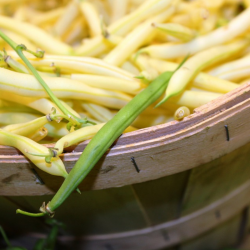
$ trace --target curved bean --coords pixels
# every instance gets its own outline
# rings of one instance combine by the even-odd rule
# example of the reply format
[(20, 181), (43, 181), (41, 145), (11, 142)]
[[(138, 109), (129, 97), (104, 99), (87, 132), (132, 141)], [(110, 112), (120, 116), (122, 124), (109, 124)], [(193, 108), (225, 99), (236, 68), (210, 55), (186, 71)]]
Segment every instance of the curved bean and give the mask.
[[(193, 80), (192, 85), (199, 88), (210, 91), (218, 92), (222, 93), (226, 93), (238, 87), (238, 84), (237, 84), (233, 82), (218, 78), (218, 77), (202, 72), (201, 72), (197, 74), (197, 75)], [(156, 59), (150, 58), (147, 56), (139, 55), (136, 61), (139, 65), (142, 70), (146, 70), (149, 71), (153, 69), (157, 70), (160, 74), (168, 70), (172, 70), (176, 68), (178, 64), (171, 62), (165, 61), (160, 59)]]
[(246, 48), (249, 43), (247, 40), (240, 40), (233, 43), (226, 45), (217, 46), (198, 53), (187, 60), (176, 72), (171, 79), (168, 86), (166, 90), (165, 96), (161, 102), (156, 105), (160, 105), (171, 97), (180, 94), (191, 80), (204, 68), (210, 66), (215, 63), (227, 58), (239, 52)]
[(125, 106), (109, 121), (100, 129), (87, 146), (72, 170), (56, 194), (51, 201), (45, 206), (41, 206), (41, 213), (53, 215), (56, 208), (58, 208), (77, 186), (81, 183), (84, 178), (95, 165), (101, 157), (112, 144), (121, 134), (124, 130), (127, 127), (134, 121), (139, 114), (160, 97), (166, 88), (171, 77), (174, 72), (166, 72), (161, 75), (155, 80), (145, 89), (137, 95)]
[(87, 140), (93, 138), (96, 133), (103, 127), (105, 123), (99, 123), (101, 124), (89, 126), (83, 127), (64, 136), (55, 143), (54, 150), (56, 150), (57, 154), (58, 155), (62, 153), (64, 148), (76, 144), (85, 140)]
[[(92, 74), (108, 76), (134, 81), (133, 75), (128, 72), (117, 67), (109, 64), (100, 59), (96, 58), (86, 57), (68, 56), (49, 55), (45, 55), (44, 58), (39, 59), (35, 59), (31, 57), (28, 58), (30, 62), (33, 66), (38, 67), (46, 66), (51, 67), (52, 64), (59, 68), (69, 70), (73, 72)], [(20, 60), (14, 53), (8, 52), (14, 58), (18, 61)]]
[(250, 6), (236, 17), (232, 19), (228, 25), (221, 27), (205, 35), (197, 37), (189, 42), (180, 44), (173, 44), (165, 43), (167, 44), (154, 45), (143, 48), (141, 51), (147, 53), (153, 57), (160, 58), (168, 59), (172, 58), (176, 58), (184, 56), (188, 53), (193, 54), (212, 47), (218, 45), (225, 43), (232, 40), (236, 37), (244, 33), (249, 28), (250, 24)]
[[(47, 83), (49, 87), (57, 97), (64, 98), (72, 98), (84, 100), (94, 101), (105, 106), (113, 108), (120, 108), (124, 106), (127, 102), (131, 100), (130, 96), (124, 93), (98, 89), (91, 87), (81, 82), (65, 78), (44, 77), (44, 79)], [(21, 95), (37, 97), (46, 97), (47, 95), (42, 86), (38, 82), (35, 77), (31, 75), (14, 72), (6, 69), (0, 68), (0, 89), (6, 91)]]
[(132, 31), (109, 53), (107, 55), (104, 59), (104, 61), (110, 63), (110, 64), (119, 66), (120, 65), (134, 52), (146, 42), (144, 41), (148, 41), (149, 37), (152, 39), (156, 33), (156, 31), (152, 26), (151, 24), (155, 22), (163, 22), (167, 20), (174, 12), (176, 7), (172, 6), (169, 8), (156, 16), (153, 17), (145, 22), (141, 24)]
[(9, 132), (27, 137), (29, 137), (36, 133), (38, 129), (42, 128), (43, 126), (49, 122), (46, 116), (45, 116), (38, 118), (25, 123), (12, 124), (7, 126), (3, 128), (4, 130)]
[[(131, 13), (114, 22), (109, 26), (107, 28), (112, 36), (113, 35), (124, 36), (137, 25), (148, 18), (158, 14), (164, 9), (168, 8), (168, 6), (173, 2), (170, 0), (148, 0), (143, 2), (143, 4)], [(101, 35), (90, 39), (89, 43), (84, 43), (75, 50), (75, 54), (82, 56), (96, 56), (107, 50), (108, 46), (104, 39)]]
[[(9, 17), (4, 16), (0, 16), (0, 27), (5, 28), (15, 32), (24, 36), (30, 40), (49, 53), (58, 54), (63, 54), (67, 55), (72, 54), (73, 51), (71, 47), (64, 43), (56, 39), (41, 29), (31, 24), (24, 22), (19, 21)], [(25, 29), (25, 33), (23, 32)]]
[(42, 158), (38, 156), (30, 154), (30, 152), (33, 153), (40, 154), (49, 155), (49, 151), (48, 148), (42, 145), (37, 143), (30, 139), (23, 136), (17, 135), (9, 132), (2, 129), (0, 129), (0, 144), (2, 145), (11, 146), (16, 148), (21, 151), (24, 155), (34, 163), (37, 167), (46, 172), (53, 175), (60, 176), (66, 178), (68, 174), (65, 169), (64, 165), (60, 158), (56, 157), (57, 158), (52, 158), (50, 163), (47, 162)]
[(183, 106), (179, 108), (175, 111), (175, 112), (174, 116), (175, 120), (181, 120), (185, 117), (189, 115), (190, 115), (190, 111), (187, 107)]

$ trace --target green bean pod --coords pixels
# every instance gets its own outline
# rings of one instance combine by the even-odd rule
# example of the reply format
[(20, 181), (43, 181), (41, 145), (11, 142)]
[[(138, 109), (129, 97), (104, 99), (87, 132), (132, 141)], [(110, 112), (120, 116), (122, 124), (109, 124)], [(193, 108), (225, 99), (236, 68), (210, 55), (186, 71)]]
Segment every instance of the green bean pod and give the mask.
[(85, 149), (69, 175), (66, 179), (56, 194), (50, 202), (46, 206), (42, 206), (40, 209), (42, 213), (52, 215), (54, 214), (54, 210), (60, 206), (66, 199), (76, 188), (95, 165), (102, 156), (112, 144), (122, 133), (125, 129), (127, 127), (135, 120), (138, 115), (161, 96), (166, 88), (171, 77), (174, 72), (165, 72), (156, 79), (145, 89), (137, 95), (125, 106), (110, 120), (102, 127), (92, 139)]

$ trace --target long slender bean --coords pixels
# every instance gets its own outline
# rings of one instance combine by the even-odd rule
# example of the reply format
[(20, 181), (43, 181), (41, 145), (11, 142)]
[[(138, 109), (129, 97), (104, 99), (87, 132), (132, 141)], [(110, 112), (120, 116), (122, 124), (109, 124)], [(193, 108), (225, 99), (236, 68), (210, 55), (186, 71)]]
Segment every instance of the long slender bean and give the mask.
[[(31, 64), (35, 67), (39, 67), (46, 66), (51, 67), (52, 64), (62, 69), (66, 69), (70, 71), (70, 72), (74, 72), (92, 74), (108, 76), (134, 81), (133, 75), (126, 71), (120, 68), (105, 62), (103, 60), (96, 58), (87, 57), (65, 56), (49, 55), (45, 55), (44, 58), (38, 59), (32, 57), (28, 58)], [(15, 57), (15, 55), (8, 51), (11, 56)], [(15, 60), (21, 60), (16, 57)]]
[[(52, 217), (54, 214), (54, 210), (60, 206), (77, 186), (81, 183), (84, 178), (95, 165), (101, 157), (112, 144), (121, 134), (136, 118), (139, 114), (160, 97), (166, 88), (170, 79), (174, 72), (165, 72), (156, 79), (145, 89), (137, 95), (125, 106), (110, 120), (102, 127), (92, 139), (83, 152), (79, 159), (62, 185), (56, 194), (51, 201), (45, 207), (45, 203), (40, 209), (41, 213), (48, 214)], [(20, 209), (18, 213), (23, 213)]]
[[(48, 33), (37, 27), (31, 24), (25, 22), (21, 22), (9, 17), (4, 16), (0, 16), (0, 22), (1, 28), (5, 28), (20, 34), (24, 36), (49, 53), (58, 54), (63, 54), (67, 55), (72, 54), (73, 51), (71, 47), (48, 34)], [(25, 29), (25, 33), (23, 32)]]
[(80, 7), (81, 11), (85, 18), (89, 27), (91, 36), (93, 37), (101, 34), (101, 21), (98, 12), (95, 7), (94, 4), (89, 1), (83, 1), (80, 3)]
[(171, 6), (171, 7), (154, 17), (141, 24), (137, 27), (124, 38), (125, 39), (118, 44), (104, 59), (104, 61), (109, 63), (113, 65), (120, 65), (135, 51), (142, 45), (144, 44), (147, 39), (147, 42), (149, 38), (153, 39), (154, 35), (158, 32), (153, 28), (151, 24), (155, 22), (163, 22), (167, 20), (173, 14), (175, 10), (175, 6)]
[(30, 154), (30, 152), (38, 154), (44, 154), (49, 155), (49, 149), (42, 145), (37, 143), (30, 139), (23, 136), (17, 135), (9, 132), (2, 129), (0, 129), (0, 144), (14, 147), (18, 149), (28, 158), (39, 168), (44, 171), (50, 174), (60, 176), (66, 178), (68, 174), (67, 173), (66, 171), (63, 163), (59, 157), (53, 158), (52, 158), (50, 163), (47, 162), (42, 158), (38, 156)]
[(141, 49), (141, 51), (147, 53), (153, 57), (165, 59), (176, 58), (186, 55), (186, 53), (194, 54), (201, 51), (212, 47), (218, 45), (231, 41), (238, 36), (244, 33), (249, 28), (250, 20), (250, 8), (247, 8), (236, 17), (226, 26), (221, 27), (207, 34), (196, 38), (187, 43), (173, 44), (168, 43), (164, 44), (156, 45), (152, 45)]
[[(204, 73), (205, 72), (201, 72), (197, 74), (197, 75), (193, 80), (192, 85), (199, 88), (213, 92), (226, 93), (238, 87), (238, 84), (235, 83), (230, 81), (224, 80), (210, 74)], [(160, 73), (162, 73), (168, 70), (172, 70), (176, 68), (178, 64), (171, 62), (166, 61), (159, 59), (155, 59), (147, 57), (149, 56), (139, 55), (136, 61), (139, 65), (138, 66), (143, 70), (149, 71), (156, 70)]]
[(198, 53), (187, 60), (173, 76), (170, 81), (166, 92), (165, 96), (162, 101), (156, 105), (160, 105), (171, 97), (180, 94), (184, 90), (187, 85), (200, 71), (206, 67), (210, 66), (215, 63), (227, 58), (241, 51), (250, 43), (246, 40), (240, 40), (233, 43), (227, 45), (221, 46), (217, 46), (203, 51)]
[(145, 88), (145, 84), (141, 83), (141, 82), (136, 80), (132, 81), (117, 78), (113, 77), (101, 76), (86, 74), (72, 74), (70, 79), (76, 80), (82, 82), (87, 85), (96, 88), (105, 89), (109, 90), (125, 92), (126, 93), (135, 95), (136, 94), (144, 88)]
[(49, 122), (49, 121), (46, 116), (43, 116), (25, 123), (12, 124), (7, 126), (3, 128), (4, 130), (9, 132), (27, 137), (29, 137), (34, 134), (37, 130), (41, 128), (46, 124)]
[[(121, 92), (109, 91), (111, 90), (98, 89), (91, 87), (81, 82), (75, 80), (64, 78), (45, 77), (42, 79), (46, 80), (51, 92), (58, 98), (72, 98), (79, 99), (96, 102), (105, 106), (113, 108), (120, 108), (126, 104), (131, 98), (130, 96)], [(15, 94), (27, 96), (46, 97), (47, 94), (42, 87), (32, 75), (24, 74), (10, 71), (6, 69), (0, 68), (0, 87), (1, 91), (6, 91), (11, 92)], [(73, 118), (80, 120), (80, 118), (76, 117), (71, 111), (70, 113)], [(60, 102), (61, 106), (66, 109), (64, 105)], [(55, 104), (59, 107), (58, 103)]]
[(61, 37), (66, 31), (71, 24), (74, 19), (78, 16), (79, 12), (79, 5), (77, 1), (69, 1), (69, 3), (64, 10), (64, 12), (59, 18), (55, 24), (53, 28), (54, 28), (53, 30), (55, 34), (57, 37)]
[[(110, 34), (114, 35), (124, 36), (137, 25), (148, 18), (158, 14), (165, 9), (169, 7), (173, 0), (148, 0), (143, 2), (143, 4), (131, 13), (126, 15), (120, 19), (112, 23), (108, 28)], [(77, 48), (75, 52), (77, 55), (86, 56), (96, 56), (100, 54), (105, 51), (108, 47), (104, 40), (106, 40), (101, 35), (91, 38), (91, 42), (85, 43)]]

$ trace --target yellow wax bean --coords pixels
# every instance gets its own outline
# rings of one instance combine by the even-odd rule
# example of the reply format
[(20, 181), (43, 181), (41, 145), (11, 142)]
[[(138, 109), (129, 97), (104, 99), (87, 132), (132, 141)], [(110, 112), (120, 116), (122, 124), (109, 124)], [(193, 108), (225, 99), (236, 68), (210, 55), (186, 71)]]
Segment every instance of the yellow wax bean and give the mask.
[(39, 26), (49, 23), (51, 23), (57, 20), (59, 16), (61, 16), (63, 14), (64, 10), (65, 7), (60, 7), (55, 9), (49, 10), (47, 11), (34, 16), (33, 16), (31, 20), (30, 20), (34, 25)]
[(227, 0), (203, 0), (202, 3), (202, 4), (204, 7), (210, 9), (208, 10), (212, 10), (216, 11), (222, 7), (223, 5)]
[(18, 33), (14, 31), (6, 29), (4, 29), (3, 32), (8, 36), (14, 41), (15, 41), (19, 44), (25, 44), (26, 47), (31, 50), (36, 51), (37, 48), (35, 44), (29, 39), (25, 37), (23, 33)]
[(100, 76), (84, 74), (71, 74), (71, 79), (83, 82), (83, 83), (88, 85), (92, 87), (110, 90), (120, 91), (131, 94), (136, 94), (145, 87), (145, 85), (139, 81), (136, 80), (132, 81), (112, 77)]
[(108, 2), (110, 2), (111, 14), (111, 18), (110, 22), (113, 23), (113, 22), (118, 20), (124, 16), (127, 12), (128, 7), (129, 3), (129, 0), (118, 1), (116, 0), (112, 0)]
[(29, 137), (38, 131), (37, 130), (41, 128), (46, 124), (49, 122), (45, 115), (44, 117), (40, 117), (34, 120), (29, 121), (24, 123), (12, 124), (7, 126), (3, 128), (4, 130), (9, 132), (27, 137), (31, 138)]
[(250, 66), (247, 68), (240, 68), (227, 72), (217, 75), (217, 77), (223, 79), (231, 81), (238, 81), (246, 77), (249, 77), (250, 75)]
[(67, 177), (67, 173), (64, 166), (62, 161), (58, 157), (54, 158), (54, 156), (51, 160), (51, 163), (49, 163), (45, 162), (44, 158), (37, 156), (35, 156), (28, 153), (46, 154), (49, 155), (49, 151), (48, 148), (40, 144), (39, 144), (28, 138), (8, 132), (2, 129), (0, 129), (0, 143), (1, 145), (10, 146), (17, 148), (19, 150), (40, 169), (50, 174), (58, 176), (61, 176), (65, 178)]
[(75, 48), (75, 54), (79, 56), (83, 56), (94, 57), (98, 56), (104, 52), (111, 48), (112, 45), (104, 36), (100, 35), (87, 40), (88, 41), (84, 40), (81, 46)]
[(42, 49), (49, 53), (58, 54), (63, 54), (67, 55), (72, 54), (72, 48), (64, 43), (56, 39), (41, 29), (29, 23), (17, 21), (12, 18), (4, 16), (0, 16), (0, 24), (1, 28), (3, 28), (8, 29), (21, 35), (24, 36)]
[(94, 36), (101, 35), (101, 21), (98, 13), (94, 5), (89, 1), (88, 1), (85, 0), (80, 3), (80, 9), (84, 16), (87, 22), (90, 32), (91, 36)]
[[(154, 72), (156, 69), (158, 73), (159, 72), (161, 71), (158, 69), (158, 65), (152, 65), (154, 66), (152, 68), (151, 63), (152, 64), (150, 60), (153, 59), (148, 56), (143, 54), (137, 55), (136, 54), (132, 56), (132, 59), (141, 71), (146, 71), (150, 72), (152, 69), (153, 68)], [(156, 61), (154, 58), (154, 60), (155, 64), (158, 64), (159, 62), (159, 66), (161, 66), (160, 61), (160, 60)], [(171, 65), (171, 69), (175, 67), (175, 63), (170, 63)], [(161, 60), (164, 64), (164, 68), (165, 68), (167, 62)], [(160, 67), (160, 69), (163, 68), (163, 67)], [(168, 70), (163, 70), (166, 71)]]
[(36, 10), (31, 8), (26, 5), (19, 5), (21, 6), (17, 8), (19, 9), (17, 9), (12, 17), (17, 20), (23, 21), (27, 21), (29, 22), (32, 17), (40, 13), (40, 11)]
[(129, 61), (125, 61), (121, 66), (122, 69), (126, 71), (131, 73), (132, 74), (136, 76), (138, 76), (140, 73), (139, 69), (132, 63), (134, 62)]
[(180, 106), (185, 106), (193, 109), (203, 105), (223, 95), (221, 94), (212, 92), (204, 91), (200, 91), (186, 90), (179, 96), (171, 98), (166, 104), (171, 103), (171, 102), (176, 104)]
[[(29, 59), (33, 66), (37, 67), (46, 66), (51, 67), (51, 64), (52, 65), (61, 69), (66, 69), (72, 72), (84, 73), (91, 74), (101, 75), (115, 77), (129, 80), (134, 81), (133, 75), (115, 66), (109, 64), (100, 59), (87, 57), (83, 57), (65, 56), (46, 55), (43, 59), (39, 59), (29, 58)], [(16, 58), (16, 60), (20, 60), (21, 59)]]
[[(240, 86), (237, 84), (230, 81), (224, 80), (206, 73), (201, 72), (197, 74), (197, 75), (193, 80), (192, 85), (199, 88), (213, 92), (226, 93)], [(158, 59), (151, 58), (140, 55), (137, 59), (137, 60), (140, 65), (144, 64), (144, 66), (147, 62), (147, 67), (151, 70), (153, 69), (158, 71), (160, 73), (159, 74), (164, 72), (167, 71), (172, 71), (179, 65), (176, 63), (165, 61)]]
[(245, 79), (239, 83), (239, 85), (243, 85), (247, 83), (248, 85), (250, 82), (250, 78), (246, 78), (248, 79)]
[(187, 27), (191, 29), (193, 29), (199, 32), (199, 34), (203, 33), (206, 31), (208, 31), (208, 27), (212, 24), (215, 29), (215, 27), (216, 15), (212, 13), (208, 9), (201, 6), (193, 6), (195, 7), (191, 7), (188, 11), (173, 16), (170, 21), (172, 23), (180, 24)]
[[(13, 102), (21, 104), (31, 108), (40, 112), (44, 114), (47, 114), (51, 112), (52, 108), (56, 108), (56, 109), (60, 115), (61, 114), (63, 113), (58, 109), (56, 105), (49, 100), (45, 98), (38, 98), (34, 97), (22, 96), (18, 94), (15, 94), (11, 92), (0, 91), (0, 98), (6, 100), (12, 100)], [(74, 112), (71, 108), (71, 112), (73, 113)]]
[(248, 45), (248, 41), (242, 40), (226, 45), (214, 47), (201, 52), (189, 58), (173, 75), (169, 82), (163, 102), (172, 96), (180, 94), (191, 80), (204, 68), (229, 57), (236, 53), (240, 52), (242, 50)]
[(80, 39), (87, 36), (88, 34), (86, 30), (86, 25), (81, 18), (78, 18), (72, 23), (70, 29), (66, 32), (62, 38), (67, 44), (74, 44), (74, 42), (76, 42)]
[(165, 9), (172, 4), (173, 1), (169, 0), (147, 0), (141, 5), (140, 5), (138, 9), (120, 19), (113, 23), (108, 27), (109, 32), (112, 33), (123, 36), (126, 34), (135, 27), (141, 22), (145, 20), (154, 15), (156, 15), (161, 12)]
[[(148, 18), (158, 14), (165, 8), (169, 6), (172, 2), (172, 0), (147, 0), (141, 5), (136, 10), (113, 23), (109, 26), (107, 28), (110, 34), (113, 34), (121, 36), (127, 35), (126, 34), (140, 23)], [(84, 56), (95, 56), (99, 55), (107, 49), (107, 43), (106, 45), (102, 36), (98, 36), (93, 38), (92, 38), (90, 43), (84, 44), (76, 49), (76, 54)]]
[(54, 122), (55, 123), (47, 123), (45, 126), (45, 127), (48, 131), (48, 136), (52, 138), (56, 138), (57, 139), (62, 137), (68, 134), (69, 132), (66, 127), (67, 124), (62, 122), (58, 123)]
[(196, 29), (196, 27), (194, 27), (192, 19), (190, 15), (190, 13), (182, 13), (180, 14), (176, 14), (171, 17), (173, 18), (170, 18), (169, 22), (178, 24), (183, 25), (192, 29)]
[(190, 115), (190, 111), (187, 107), (183, 106), (181, 107), (179, 107), (175, 112), (174, 116), (175, 120), (181, 120), (185, 117), (189, 115)]
[[(110, 9), (106, 0), (104, 1), (95, 0), (91, 0), (89, 1), (94, 5), (96, 10), (100, 17), (105, 23), (106, 24), (110, 24)], [(84, 0), (82, 0), (84, 1), (86, 0)], [(87, 0), (88, 1), (90, 0)]]
[(156, 28), (165, 32), (170, 35), (175, 37), (181, 40), (182, 41), (188, 41), (192, 39), (196, 36), (197, 32), (197, 31), (194, 30), (177, 23), (162, 23), (164, 24), (158, 23), (154, 23), (151, 25)]
[(152, 69), (149, 71), (142, 71), (140, 75), (146, 80), (149, 82), (153, 81), (156, 77), (157, 79), (158, 74), (159, 75), (156, 70)]
[(18, 4), (23, 3), (29, 1), (27, 0), (1, 0), (0, 3), (0, 7), (1, 5), (12, 4)]
[(113, 65), (117, 65), (118, 66), (122, 64), (127, 58), (142, 45), (145, 43), (145, 40), (148, 40), (148, 37), (152, 37), (156, 34), (156, 30), (152, 27), (152, 23), (157, 22), (163, 22), (167, 20), (174, 12), (176, 7), (172, 6), (171, 7), (154, 17), (146, 21), (138, 26), (121, 41), (103, 60)]
[(221, 44), (225, 43), (244, 33), (250, 26), (250, 8), (248, 8), (228, 23), (228, 25), (221, 27), (211, 32), (206, 35), (200, 36), (194, 39), (187, 43), (175, 44), (164, 44), (148, 46), (140, 51), (147, 53), (153, 57), (160, 58), (166, 58), (164, 59), (182, 57), (188, 54), (193, 54), (198, 52), (212, 47)]
[(78, 16), (79, 12), (79, 5), (77, 1), (75, 0), (71, 0), (67, 6), (64, 10), (64, 12), (57, 21), (54, 26), (53, 29), (55, 35), (61, 37), (66, 31), (71, 24), (74, 19)]
[[(71, 107), (74, 105), (69, 105), (69, 101), (68, 103), (64, 101), (61, 100), (61, 102), (63, 105), (64, 106), (68, 109), (66, 110), (68, 110), (74, 115), (79, 118), (80, 118), (80, 115)], [(55, 109), (59, 111), (59, 108)]]
[(57, 153), (58, 155), (62, 153), (64, 148), (72, 145), (77, 144), (82, 141), (90, 139), (97, 133), (99, 129), (104, 126), (105, 123), (101, 123), (97, 125), (88, 126), (81, 128), (66, 135), (56, 142), (55, 146), (54, 147), (57, 151)]
[(143, 115), (143, 114), (138, 116), (132, 124), (133, 126), (142, 129), (140, 128), (145, 128), (158, 125), (161, 124), (163, 124), (173, 120), (173, 116), (169, 114), (164, 114), (164, 113), (162, 114), (155, 114)]
[(217, 13), (216, 12), (214, 13), (209, 13), (207, 18), (203, 20), (202, 24), (199, 30), (199, 34), (202, 35), (209, 34), (207, 33), (211, 32), (217, 28), (218, 22), (218, 18), (219, 18)]
[(30, 139), (36, 142), (40, 141), (45, 138), (48, 134), (48, 130), (44, 127), (41, 128), (34, 132), (34, 134), (30, 136)]
[(177, 14), (182, 13), (189, 13), (194, 9), (200, 6), (200, 3), (197, 1), (191, 1), (187, 2), (180, 2), (177, 6), (177, 11), (176, 9)]
[[(114, 48), (113, 47), (118, 45), (123, 39), (123, 37), (108, 33), (106, 33), (104, 37), (106, 45), (108, 43), (110, 43), (111, 47), (110, 45), (110, 49)], [(100, 55), (100, 58), (102, 58), (102, 55)]]
[(220, 77), (215, 77), (209, 74), (203, 73), (202, 72), (198, 74), (193, 81), (193, 86), (206, 90), (211, 91), (222, 93), (227, 93), (238, 87), (239, 87), (239, 85), (233, 82), (224, 79), (218, 78)]
[(0, 112), (22, 112), (34, 114), (38, 114), (40, 113), (36, 111), (31, 108), (27, 107), (26, 107), (23, 105), (17, 105), (16, 103), (9, 101), (1, 100), (0, 107)]
[(18, 72), (23, 73), (30, 74), (30, 71), (22, 64), (15, 60), (10, 56), (8, 56), (4, 59), (6, 63), (6, 64), (10, 66), (13, 69)]
[(250, 7), (250, 0), (245, 0), (243, 1), (245, 6), (248, 7)]
[[(91, 115), (96, 119), (98, 120), (98, 124), (100, 122), (107, 122), (112, 119), (115, 114), (116, 113), (113, 113), (108, 109), (99, 105), (94, 104), (90, 103), (82, 103), (82, 107)], [(137, 130), (135, 127), (131, 126), (130, 126), (126, 128), (124, 132), (125, 133)]]
[(248, 55), (242, 58), (235, 60), (232, 61), (219, 66), (209, 71), (209, 74), (216, 76), (219, 76), (235, 70), (246, 68), (249, 68), (250, 66), (250, 54), (248, 54)]
[(114, 115), (113, 115), (111, 111), (106, 108), (99, 105), (94, 104), (90, 103), (82, 103), (82, 107), (90, 114), (96, 119), (101, 122), (106, 122), (111, 119), (112, 119)]
[(40, 117), (40, 115), (23, 112), (13, 112), (7, 111), (9, 112), (0, 112), (0, 124), (2, 125), (6, 125), (18, 123), (22, 123), (30, 121), (36, 119)]
[[(62, 98), (70, 98), (84, 100), (93, 102), (109, 107), (119, 109), (129, 102), (132, 97), (123, 93), (93, 88), (81, 82), (65, 78), (43, 77), (44, 81), (48, 84), (49, 87), (57, 97)], [(46, 97), (47, 94), (42, 87), (35, 77), (31, 75), (23, 74), (0, 68), (0, 90), (6, 91), (26, 96), (39, 97)]]

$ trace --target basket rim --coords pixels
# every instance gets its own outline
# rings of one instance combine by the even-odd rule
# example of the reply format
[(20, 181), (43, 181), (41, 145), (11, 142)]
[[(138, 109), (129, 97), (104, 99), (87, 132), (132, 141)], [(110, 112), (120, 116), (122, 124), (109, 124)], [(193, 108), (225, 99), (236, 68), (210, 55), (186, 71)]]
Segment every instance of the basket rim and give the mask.
[[(160, 125), (138, 130), (121, 135), (103, 157), (99, 161), (96, 166), (88, 175), (80, 186), (81, 190), (102, 189), (127, 185), (143, 182), (160, 178), (165, 176), (175, 174), (199, 166), (231, 152), (236, 149), (250, 142), (250, 134), (248, 130), (250, 119), (247, 115), (250, 111), (250, 82), (249, 82), (226, 94), (194, 110), (194, 113), (187, 117), (182, 122), (174, 121)], [(45, 185), (36, 185), (33, 178), (29, 177), (34, 174), (30, 169), (30, 162), (22, 155), (18, 154), (17, 150), (4, 146), (0, 146), (0, 158), (2, 178), (11, 175), (11, 169), (9, 174), (5, 173), (9, 168), (9, 164), (22, 164), (23, 168), (20, 172), (20, 177), (8, 187), (1, 188), (1, 194), (8, 195), (21, 195), (16, 192), (16, 186), (20, 186), (20, 182), (25, 180), (28, 187), (21, 189), (19, 193), (31, 195), (51, 194), (55, 192), (61, 183), (61, 179), (53, 178), (47, 174), (37, 170), (40, 176), (44, 179), (46, 184), (52, 180), (57, 188)], [(68, 148), (66, 152), (61, 155), (67, 170), (70, 171), (89, 141), (86, 141), (74, 147)], [(230, 134), (230, 140), (227, 140), (224, 125), (228, 125)], [(132, 158), (136, 161), (138, 168), (137, 170), (130, 158)], [(13, 167), (12, 175), (18, 171)], [(27, 184), (27, 178), (31, 179)], [(29, 190), (32, 186), (33, 190)]]

